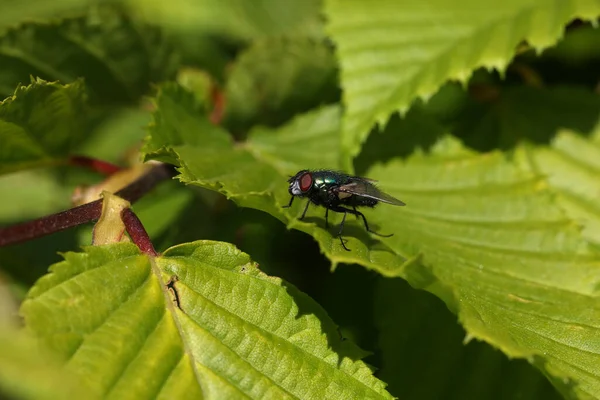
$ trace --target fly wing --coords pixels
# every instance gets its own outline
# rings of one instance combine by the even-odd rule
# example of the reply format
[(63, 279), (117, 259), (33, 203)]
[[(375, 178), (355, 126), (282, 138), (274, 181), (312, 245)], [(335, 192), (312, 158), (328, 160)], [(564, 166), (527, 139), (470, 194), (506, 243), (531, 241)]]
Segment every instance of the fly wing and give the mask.
[(403, 206), (406, 204), (398, 199), (379, 190), (375, 185), (370, 182), (375, 182), (375, 181), (362, 178), (353, 178), (352, 182), (340, 186), (337, 191), (356, 195), (358, 196), (370, 198), (386, 203), (399, 206)]

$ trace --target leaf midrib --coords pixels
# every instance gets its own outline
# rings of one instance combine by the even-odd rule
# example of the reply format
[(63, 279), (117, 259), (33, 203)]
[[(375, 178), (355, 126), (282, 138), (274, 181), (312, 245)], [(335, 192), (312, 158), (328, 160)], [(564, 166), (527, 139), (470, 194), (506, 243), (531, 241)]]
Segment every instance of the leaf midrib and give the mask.
[[(303, 354), (311, 359), (316, 360), (318, 364), (325, 364), (329, 369), (334, 368), (332, 364), (328, 363), (324, 360), (300, 347), (298, 345), (279, 335), (274, 332), (270, 332), (222, 306), (203, 294), (199, 292), (182, 282), (178, 283), (182, 285), (185, 285), (187, 289), (194, 293), (199, 297), (203, 298), (207, 302), (213, 304), (216, 308), (228, 314), (246, 324), (255, 328), (262, 336), (276, 338), (285, 344), (291, 345)], [(292, 397), (297, 397), (291, 393), (254, 366), (250, 361), (242, 358), (238, 353), (210, 331), (200, 325), (184, 311), (181, 312), (192, 321), (194, 325), (201, 329), (214, 338), (219, 343), (227, 348), (241, 360), (246, 364), (253, 368), (257, 373), (263, 376)], [(341, 372), (352, 381), (357, 382), (368, 392), (372, 393), (378, 397), (383, 397), (359, 379), (353, 376), (347, 371), (343, 369), (336, 370)], [(222, 270), (234, 274), (236, 274), (232, 271)], [(294, 333), (295, 335), (303, 331), (299, 331)], [(307, 330), (308, 328), (303, 329)]]

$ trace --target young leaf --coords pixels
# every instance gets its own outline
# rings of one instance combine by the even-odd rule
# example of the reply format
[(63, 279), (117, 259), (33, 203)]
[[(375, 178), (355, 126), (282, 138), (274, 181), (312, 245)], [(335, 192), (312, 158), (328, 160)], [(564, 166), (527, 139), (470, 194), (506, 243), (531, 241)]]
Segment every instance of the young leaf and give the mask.
[(550, 3), (544, 0), (508, 0), (489, 8), (477, 0), (462, 1), (459, 6), (449, 0), (436, 0), (425, 2), (399, 2), (392, 0), (379, 0), (367, 2), (359, 0), (325, 0), (325, 7), (329, 23), (328, 30), (337, 45), (341, 66), (341, 78), (347, 110), (343, 124), (343, 157), (350, 158), (356, 156), (371, 127), (376, 123), (385, 124), (394, 111), (405, 111), (416, 97), (428, 98), (448, 79), (466, 81), (476, 67), (496, 68), (502, 71), (514, 55), (516, 46), (525, 39), (535, 50), (553, 45), (561, 35), (565, 24), (575, 18), (594, 19), (600, 14), (600, 2), (593, 0), (567, 0)]
[(85, 129), (87, 121), (86, 114), (86, 96), (82, 81), (77, 81), (71, 84), (64, 85), (46, 82), (40, 79), (36, 79), (30, 85), (18, 87), (12, 96), (0, 102), (0, 157), (0, 173), (5, 173), (21, 169), (51, 165), (63, 162), (73, 147), (77, 146), (85, 137), (86, 133)]
[(362, 352), (339, 336), (333, 323), (316, 303), (290, 285), (261, 273), (248, 256), (226, 243), (199, 241), (173, 247), (157, 258), (143, 257), (134, 245), (123, 243), (107, 246), (87, 248), (84, 253), (66, 253), (64, 261), (53, 266), (50, 274), (42, 278), (32, 289), (22, 308), (27, 327), (44, 343), (62, 356), (67, 370), (79, 375), (97, 396), (117, 398), (227, 398), (236, 397), (263, 398), (391, 398), (380, 381), (373, 377), (371, 371), (360, 359)]
[[(360, 237), (349, 242), (353, 252), (345, 252), (336, 236), (337, 227), (325, 230), (322, 209), (315, 209), (304, 222), (297, 220), (304, 205), (297, 201), (292, 209), (280, 208), (289, 202), (290, 196), (287, 189), (287, 178), (299, 170), (309, 168), (339, 168), (339, 142), (338, 135), (340, 111), (339, 106), (328, 106), (297, 117), (288, 124), (276, 130), (257, 128), (251, 132), (247, 141), (242, 144), (235, 144), (224, 130), (209, 123), (194, 106), (193, 97), (179, 87), (168, 85), (161, 89), (157, 98), (157, 111), (154, 115), (155, 122), (151, 129), (145, 149), (148, 158), (154, 158), (179, 165), (181, 174), (179, 178), (182, 182), (197, 185), (218, 191), (242, 206), (256, 208), (267, 212), (293, 227), (310, 234), (318, 241), (322, 251), (335, 262), (357, 262), (368, 267), (377, 268), (381, 273), (396, 275), (392, 269), (406, 260), (391, 251), (384, 244), (368, 235), (363, 228), (357, 229), (349, 222), (346, 234)], [(315, 214), (320, 218), (313, 218)]]
[(134, 101), (148, 90), (150, 83), (173, 77), (177, 66), (177, 54), (160, 30), (137, 22), (110, 8), (100, 8), (94, 11), (90, 11), (83, 17), (65, 19), (55, 23), (27, 23), (7, 31), (0, 37), (0, 63), (4, 72), (0, 77), (0, 96), (10, 94), (19, 83), (28, 81), (30, 75), (39, 76), (47, 80), (58, 80), (64, 83), (69, 83), (80, 77), (84, 77), (93, 100), (114, 104), (119, 102)]

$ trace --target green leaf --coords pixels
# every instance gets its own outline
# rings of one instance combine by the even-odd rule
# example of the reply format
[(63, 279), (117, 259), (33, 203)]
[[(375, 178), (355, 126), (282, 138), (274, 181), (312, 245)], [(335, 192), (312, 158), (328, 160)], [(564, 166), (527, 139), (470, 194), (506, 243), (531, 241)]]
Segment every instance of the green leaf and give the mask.
[(366, 173), (409, 205), (400, 211), (389, 207), (378, 208), (371, 219), (396, 234), (388, 240), (390, 248), (406, 257), (420, 256), (420, 261), (395, 270), (413, 286), (426, 289), (441, 297), (458, 316), (469, 337), (486, 341), (510, 356), (526, 358), (552, 378), (553, 382), (561, 391), (571, 393), (571, 397), (597, 397), (600, 392), (600, 347), (595, 339), (600, 333), (597, 322), (600, 317), (598, 305), (598, 269), (600, 254), (583, 239), (580, 231), (558, 205), (546, 182), (537, 175), (525, 171), (498, 152), (481, 155), (468, 151), (452, 140), (445, 140), (437, 145), (430, 154), (416, 154), (405, 161), (396, 160), (384, 165), (374, 166)]
[(446, 129), (430, 114), (425, 112), (419, 107), (412, 107), (403, 118), (398, 115), (392, 116), (386, 128), (381, 132), (373, 132), (366, 141), (359, 156), (353, 161), (358, 175), (364, 175), (369, 166), (377, 162), (385, 162), (398, 157), (405, 157), (413, 153), (416, 149), (427, 150), (437, 142), (446, 133)]
[(40, 340), (61, 355), (67, 370), (80, 376), (96, 395), (114, 398), (229, 398), (238, 397), (263, 398), (390, 398), (381, 382), (373, 377), (370, 369), (359, 359), (363, 353), (338, 335), (334, 324), (317, 304), (289, 284), (263, 274), (246, 254), (225, 243), (199, 241), (173, 247), (159, 257), (152, 259), (140, 254), (135, 246), (125, 243), (100, 247), (88, 247), (84, 253), (66, 253), (64, 262), (54, 265), (50, 274), (42, 278), (32, 289), (22, 307), (26, 325)]
[(573, 65), (585, 65), (586, 62), (596, 59), (597, 60), (600, 54), (600, 28), (587, 25), (574, 30), (565, 36), (565, 39), (560, 42), (554, 47), (548, 49), (544, 52), (543, 56)]
[(242, 40), (267, 36), (294, 35), (306, 35), (314, 37), (322, 36), (322, 20), (320, 16), (321, 0), (307, 0), (288, 2), (282, 2), (278, 0), (257, 0), (250, 3), (245, 1), (235, 0), (174, 0), (170, 2), (149, 2), (142, 0), (123, 0), (122, 2), (139, 15), (152, 23), (163, 26), (170, 30), (185, 32), (202, 32)]
[(0, 2), (0, 30), (13, 26), (23, 21), (39, 20), (66, 14), (71, 14), (83, 11), (93, 1), (87, 0), (61, 0), (49, 2), (45, 0), (24, 0), (22, 1)]
[(55, 175), (47, 171), (35, 170), (37, 171), (18, 171), (20, 172), (0, 176), (0, 193), (2, 193), (2, 201), (0, 205), (0, 224), (5, 225), (11, 223), (16, 223), (24, 220), (36, 218), (70, 207), (70, 197), (68, 193), (58, 182)]
[(298, 112), (303, 112), (325, 103), (334, 101), (338, 99), (337, 78), (337, 71), (332, 49), (323, 42), (305, 38), (284, 39), (280, 38), (270, 38), (257, 41), (239, 56), (236, 62), (232, 67), (226, 84), (225, 93), (227, 99), (224, 124), (231, 127), (244, 126), (251, 126), (255, 124), (277, 125), (287, 120)]
[(342, 138), (343, 156), (349, 158), (356, 156), (371, 127), (376, 123), (385, 124), (394, 111), (405, 112), (416, 97), (428, 98), (448, 79), (466, 81), (474, 69), (481, 67), (504, 69), (514, 55), (516, 46), (525, 39), (534, 49), (541, 49), (554, 44), (561, 35), (565, 24), (575, 18), (594, 19), (600, 14), (600, 3), (595, 0), (568, 0), (550, 3), (544, 0), (515, 0), (505, 1), (492, 7), (484, 7), (479, 0), (464, 1), (457, 7), (456, 3), (448, 0), (437, 0), (426, 2), (399, 2), (392, 0), (379, 0), (367, 2), (359, 0), (325, 0), (325, 7), (329, 23), (328, 30), (336, 44), (341, 65), (341, 77), (347, 111), (344, 117)]
[(90, 394), (86, 387), (80, 384), (79, 379), (72, 374), (60, 369), (60, 363), (50, 354), (37, 346), (34, 339), (20, 330), (0, 327), (0, 340), (3, 345), (3, 349), (0, 353), (0, 393), (12, 399), (47, 400), (81, 398), (97, 398)]
[(400, 399), (434, 400), (443, 398), (448, 400), (489, 399), (557, 399), (561, 398), (543, 375), (524, 360), (510, 360), (500, 352), (483, 343), (478, 342), (462, 343), (466, 333), (457, 323), (455, 318), (440, 300), (428, 293), (413, 289), (405, 282), (399, 279), (379, 279), (373, 312), (379, 331), (379, 346), (382, 351), (382, 363), (377, 375), (389, 384), (388, 390)]
[[(242, 206), (256, 208), (269, 213), (292, 227), (312, 235), (319, 243), (321, 250), (334, 262), (355, 262), (374, 268), (385, 274), (397, 274), (386, 270), (406, 261), (392, 252), (380, 241), (370, 237), (363, 229), (356, 229), (353, 221), (348, 223), (349, 247), (353, 248), (351, 254), (343, 249), (337, 236), (337, 228), (325, 229), (321, 210), (310, 212), (306, 221), (298, 221), (304, 205), (298, 202), (290, 209), (282, 209), (290, 200), (286, 182), (290, 175), (302, 169), (328, 168), (339, 169), (339, 141), (338, 137), (340, 110), (339, 106), (328, 106), (297, 117), (288, 124), (276, 130), (261, 128), (254, 129), (246, 142), (234, 144), (227, 132), (210, 124), (196, 107), (192, 96), (177, 86), (167, 85), (159, 93), (157, 100), (157, 111), (154, 115), (155, 122), (151, 127), (145, 150), (148, 158), (155, 158), (181, 166), (179, 180), (185, 183), (192, 184), (218, 191)], [(317, 220), (311, 216), (316, 213), (320, 216)], [(331, 222), (335, 222), (335, 216), (331, 216)], [(352, 236), (361, 237), (360, 241)]]
[(91, 9), (84, 17), (64, 19), (59, 22), (47, 23), (27, 23), (6, 31), (0, 39), (0, 63), (3, 73), (0, 78), (0, 95), (9, 95), (17, 84), (28, 81), (30, 75), (39, 76), (47, 80), (58, 80), (64, 83), (69, 83), (80, 77), (84, 77), (92, 99), (101, 102), (119, 102), (134, 101), (148, 90), (150, 83), (173, 78), (177, 64), (177, 53), (159, 29), (139, 23), (111, 8)]
[(38, 79), (28, 86), (21, 86), (17, 88), (13, 95), (0, 103), (0, 167), (0, 174), (21, 169), (51, 165), (63, 162), (70, 151), (86, 138), (86, 97), (83, 84), (80, 80), (68, 85), (47, 82)]
[(151, 119), (151, 111), (140, 108), (117, 108), (103, 114), (86, 139), (81, 145), (76, 148), (76, 153), (122, 165), (138, 162), (137, 154), (132, 151), (137, 150), (145, 135), (145, 128), (149, 123)]
[(497, 98), (489, 102), (479, 102), (471, 98), (454, 119), (454, 133), (464, 139), (465, 143), (480, 150), (490, 150), (497, 147), (509, 150), (525, 140), (537, 143), (548, 143), (560, 128), (567, 128), (583, 132), (589, 132), (597, 122), (600, 108), (600, 97), (591, 90), (577, 86), (555, 86), (544, 88), (521, 86), (498, 88)]
[(582, 235), (591, 242), (600, 245), (600, 204), (597, 199), (600, 192), (600, 182), (597, 178), (600, 174), (600, 125), (598, 125), (589, 139), (571, 130), (563, 130), (558, 133), (549, 147), (542, 147), (524, 146), (519, 149), (518, 156), (524, 167), (538, 173), (548, 177), (548, 182), (557, 194), (557, 201), (570, 217), (582, 225)]
[(6, 280), (4, 276), (0, 276), (0, 341), (2, 345), (2, 352), (0, 352), (0, 394), (2, 398), (13, 399), (66, 399), (72, 396), (81, 398), (87, 394), (84, 388), (73, 375), (59, 370), (60, 365), (52, 354), (40, 348), (32, 337), (18, 327), (17, 309), (18, 305), (11, 293), (11, 283)]
[[(365, 175), (378, 180), (385, 191), (406, 202), (408, 207), (399, 208), (383, 205), (366, 212), (371, 225), (395, 236), (384, 239), (370, 238), (362, 226), (352, 221), (343, 233), (351, 252), (344, 251), (335, 237), (337, 229), (323, 230), (322, 208), (313, 210), (305, 222), (294, 219), (302, 212), (303, 203), (290, 210), (280, 208), (289, 200), (285, 175), (300, 169), (332, 165), (319, 160), (336, 153), (336, 114), (330, 116), (327, 131), (314, 122), (336, 109), (327, 108), (304, 115), (276, 131), (254, 131), (247, 142), (234, 144), (223, 130), (209, 125), (177, 91), (165, 88), (157, 100), (156, 124), (151, 130), (147, 149), (156, 148), (150, 157), (165, 155), (180, 167), (181, 181), (219, 191), (240, 205), (264, 210), (292, 227), (311, 234), (334, 265), (341, 262), (361, 264), (384, 275), (403, 277), (415, 287), (427, 289), (443, 299), (458, 316), (469, 337), (486, 341), (512, 357), (526, 358), (550, 376), (561, 391), (594, 396), (600, 393), (600, 348), (594, 338), (600, 333), (595, 323), (600, 316), (597, 304), (599, 279), (597, 272), (600, 256), (583, 238), (579, 229), (563, 211), (543, 177), (525, 170), (521, 164), (499, 152), (479, 154), (466, 149), (457, 140), (447, 137), (425, 151), (418, 151), (406, 160), (393, 159), (386, 164), (375, 164), (365, 171)], [(431, 133), (438, 136), (439, 132), (434, 126)]]

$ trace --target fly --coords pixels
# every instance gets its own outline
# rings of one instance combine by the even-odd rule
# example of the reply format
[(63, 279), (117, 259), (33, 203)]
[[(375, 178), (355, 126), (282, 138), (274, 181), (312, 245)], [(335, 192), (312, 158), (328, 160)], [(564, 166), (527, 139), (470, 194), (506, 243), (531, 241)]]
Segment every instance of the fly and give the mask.
[(316, 205), (320, 205), (326, 208), (325, 219), (325, 227), (328, 228), (328, 211), (344, 213), (338, 234), (342, 246), (345, 250), (350, 251), (345, 245), (342, 235), (346, 217), (348, 213), (362, 217), (366, 230), (371, 233), (383, 237), (390, 237), (394, 234), (384, 235), (370, 229), (366, 218), (362, 212), (358, 211), (355, 207), (373, 207), (380, 202), (398, 206), (405, 206), (405, 203), (379, 190), (375, 185), (376, 181), (366, 178), (348, 175), (342, 172), (327, 170), (302, 170), (288, 179), (291, 197), (289, 204), (283, 208), (290, 208), (295, 197), (308, 198), (309, 200), (300, 219), (304, 218), (311, 202)]

